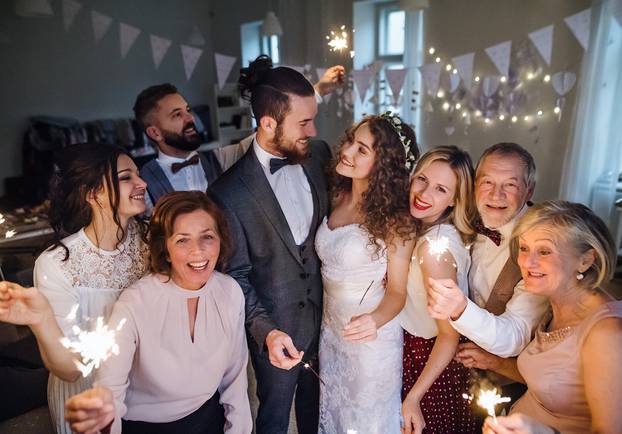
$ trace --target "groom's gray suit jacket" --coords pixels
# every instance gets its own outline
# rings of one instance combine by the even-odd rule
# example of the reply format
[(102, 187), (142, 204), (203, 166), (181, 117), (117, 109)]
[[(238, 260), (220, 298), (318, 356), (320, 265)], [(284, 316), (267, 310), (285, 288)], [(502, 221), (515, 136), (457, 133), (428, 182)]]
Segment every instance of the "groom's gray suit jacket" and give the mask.
[(227, 217), (232, 237), (234, 252), (225, 271), (239, 283), (245, 295), (246, 303), (246, 325), (251, 352), (258, 354), (263, 352), (266, 335), (273, 329), (278, 329), (288, 334), (298, 349), (308, 351), (312, 345), (317, 345), (322, 311), (322, 281), (320, 271), (320, 262), (315, 251), (314, 242), (317, 228), (328, 211), (328, 198), (325, 171), (331, 156), (326, 142), (313, 140), (309, 143), (311, 155), (302, 165), (312, 191), (313, 203), (313, 218), (308, 237), (302, 245), (297, 245), (274, 193), (251, 146), (243, 157), (217, 180), (208, 190), (208, 194), (220, 205)]

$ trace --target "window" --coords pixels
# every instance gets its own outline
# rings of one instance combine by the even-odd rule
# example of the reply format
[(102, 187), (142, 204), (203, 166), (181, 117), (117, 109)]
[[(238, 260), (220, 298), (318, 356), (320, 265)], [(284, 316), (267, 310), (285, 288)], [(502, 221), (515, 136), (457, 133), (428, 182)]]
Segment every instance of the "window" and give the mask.
[(394, 5), (387, 6), (383, 4), (377, 7), (377, 35), (376, 54), (375, 58), (383, 62), (383, 67), (379, 74), (380, 81), (378, 95), (378, 104), (376, 104), (376, 112), (382, 112), (389, 110), (399, 112), (400, 108), (396, 103), (397, 98), (393, 97), (385, 75), (386, 69), (398, 69), (404, 67), (403, 59), (404, 55), (405, 25), (405, 12)]
[(263, 21), (260, 20), (242, 24), (240, 28), (241, 35), (242, 66), (246, 66), (260, 55), (263, 54), (270, 56), (274, 64), (280, 63), (279, 42), (279, 36), (276, 35), (268, 36), (263, 35), (261, 31)]

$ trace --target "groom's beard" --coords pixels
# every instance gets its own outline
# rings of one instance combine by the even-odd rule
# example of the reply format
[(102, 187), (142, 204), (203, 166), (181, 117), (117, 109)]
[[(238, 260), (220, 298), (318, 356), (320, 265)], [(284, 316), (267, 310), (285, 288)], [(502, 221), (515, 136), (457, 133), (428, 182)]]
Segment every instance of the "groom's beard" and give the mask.
[[(276, 149), (287, 159), (289, 164), (292, 165), (300, 164), (306, 160), (310, 156), (308, 141), (311, 137), (307, 137), (297, 140), (286, 139), (283, 135), (283, 129), (281, 124), (276, 126), (274, 141), (276, 145)], [(302, 150), (300, 147), (302, 140), (306, 142)]]
[(183, 151), (194, 151), (201, 145), (201, 138), (196, 129), (194, 122), (189, 122), (184, 125), (181, 133), (182, 134), (162, 129), (162, 135), (166, 144), (176, 149)]

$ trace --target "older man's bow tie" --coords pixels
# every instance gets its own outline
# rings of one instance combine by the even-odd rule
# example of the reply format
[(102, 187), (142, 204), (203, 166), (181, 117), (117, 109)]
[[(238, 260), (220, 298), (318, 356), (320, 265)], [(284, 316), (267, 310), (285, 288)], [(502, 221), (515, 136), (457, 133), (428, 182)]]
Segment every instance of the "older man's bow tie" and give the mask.
[(195, 154), (195, 155), (188, 159), (182, 162), (174, 163), (171, 166), (172, 173), (175, 174), (185, 167), (189, 166), (196, 165), (199, 163), (200, 159), (198, 154)]
[(279, 158), (271, 158), (269, 162), (270, 164), (270, 173), (273, 174), (280, 169), (285, 166), (289, 164), (289, 160), (286, 158), (281, 159)]
[(477, 222), (475, 228), (477, 233), (485, 236), (489, 238), (495, 245), (499, 246), (501, 242), (501, 233), (496, 230), (490, 229), (484, 226), (482, 222)]

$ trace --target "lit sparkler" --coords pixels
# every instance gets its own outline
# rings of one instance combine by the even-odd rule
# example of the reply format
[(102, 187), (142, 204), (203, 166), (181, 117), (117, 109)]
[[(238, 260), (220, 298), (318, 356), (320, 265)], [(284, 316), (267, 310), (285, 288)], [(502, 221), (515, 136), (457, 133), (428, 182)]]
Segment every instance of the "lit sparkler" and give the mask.
[(309, 362), (304, 362), (303, 364), (303, 368), (312, 372), (324, 386), (326, 386), (325, 382), (322, 379), (317, 371), (315, 371)]
[(5, 234), (5, 238), (11, 238), (16, 235), (17, 232), (14, 230), (7, 230)]
[(436, 255), (436, 260), (439, 261), (442, 255), (448, 250), (449, 246), (449, 240), (446, 236), (442, 236), (436, 239), (432, 239), (426, 236), (426, 240), (429, 245), (429, 253), (432, 255)]
[(496, 422), (495, 406), (499, 404), (504, 403), (510, 402), (511, 399), (508, 397), (502, 397), (498, 394), (497, 389), (492, 389), (486, 390), (482, 389), (480, 392), (477, 400), (477, 404), (481, 407), (487, 410), (489, 416)]
[(339, 32), (331, 31), (330, 35), (326, 35), (326, 39), (328, 40), (328, 45), (331, 51), (338, 51), (340, 52), (348, 48), (348, 39), (349, 37), (345, 25), (341, 25)]
[[(125, 318), (121, 320), (115, 329), (110, 329), (108, 325), (104, 325), (102, 317), (98, 317), (95, 329), (91, 331), (82, 330), (79, 326), (74, 325), (72, 329), (76, 336), (75, 340), (64, 337), (60, 339), (61, 344), (75, 353), (80, 354), (81, 361), (75, 360), (76, 366), (80, 371), (85, 378), (95, 369), (99, 368), (100, 364), (111, 356), (119, 354), (119, 348), (115, 338), (116, 332), (121, 330), (126, 320)], [(71, 316), (74, 309), (72, 308)]]

